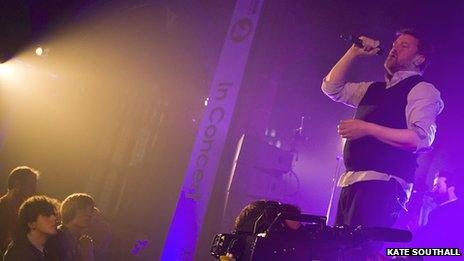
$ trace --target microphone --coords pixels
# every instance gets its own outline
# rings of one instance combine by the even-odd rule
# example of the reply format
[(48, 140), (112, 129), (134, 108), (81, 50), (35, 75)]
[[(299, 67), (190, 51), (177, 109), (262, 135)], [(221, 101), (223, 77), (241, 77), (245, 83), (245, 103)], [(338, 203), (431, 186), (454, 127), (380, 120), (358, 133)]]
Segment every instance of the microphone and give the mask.
[[(357, 47), (362, 48), (364, 47), (362, 41), (362, 40), (357, 37), (355, 37), (349, 34), (341, 34), (340, 37), (343, 40), (349, 43), (352, 43), (356, 45)], [(378, 49), (379, 47), (379, 51), (377, 51), (376, 55), (382, 55), (384, 54), (384, 50), (383, 49), (379, 44)]]

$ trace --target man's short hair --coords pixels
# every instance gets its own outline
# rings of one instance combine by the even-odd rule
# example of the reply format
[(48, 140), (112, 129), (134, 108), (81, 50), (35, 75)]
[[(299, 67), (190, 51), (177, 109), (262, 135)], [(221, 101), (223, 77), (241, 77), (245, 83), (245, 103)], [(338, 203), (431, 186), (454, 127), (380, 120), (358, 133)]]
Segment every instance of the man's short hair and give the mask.
[(36, 170), (27, 166), (21, 166), (17, 167), (11, 171), (8, 177), (8, 189), (13, 189), (17, 181), (22, 182), (23, 182), (29, 178), (33, 178), (37, 179), (39, 176), (39, 171)]
[(29, 223), (36, 221), (39, 215), (48, 216), (54, 215), (58, 217), (59, 201), (55, 199), (43, 195), (41, 196), (32, 196), (22, 203), (19, 209), (18, 214), (18, 222), (17, 226), (16, 237), (25, 237), (30, 230)]
[(85, 193), (75, 193), (70, 195), (62, 202), (61, 207), (61, 216), (63, 223), (63, 224), (67, 224), (73, 220), (75, 218), (77, 210), (86, 208), (87, 207), (92, 207), (92, 209), (95, 205), (95, 202), (93, 198), (89, 195)]
[(455, 194), (460, 196), (464, 196), (464, 179), (463, 175), (455, 174), (457, 173), (445, 170), (441, 170), (435, 174), (435, 177), (445, 177), (446, 179), (446, 183), (447, 187), (455, 187)]
[(395, 39), (402, 35), (410, 35), (417, 39), (418, 41), (418, 53), (424, 56), (425, 57), (425, 61), (421, 64), (420, 63), (419, 68), (422, 72), (423, 71), (428, 67), (431, 61), (435, 51), (433, 45), (429, 42), (427, 40), (422, 34), (415, 30), (410, 28), (404, 28), (397, 31)]

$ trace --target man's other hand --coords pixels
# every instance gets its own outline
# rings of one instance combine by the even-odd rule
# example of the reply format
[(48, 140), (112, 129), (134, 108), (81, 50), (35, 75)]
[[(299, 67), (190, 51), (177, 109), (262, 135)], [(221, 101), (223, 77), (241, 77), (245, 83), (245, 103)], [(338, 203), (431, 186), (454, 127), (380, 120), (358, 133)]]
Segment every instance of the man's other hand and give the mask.
[(366, 122), (362, 120), (354, 119), (350, 119), (348, 120), (342, 120), (338, 126), (338, 132), (341, 137), (350, 140), (354, 140), (369, 135), (369, 131), (370, 123)]

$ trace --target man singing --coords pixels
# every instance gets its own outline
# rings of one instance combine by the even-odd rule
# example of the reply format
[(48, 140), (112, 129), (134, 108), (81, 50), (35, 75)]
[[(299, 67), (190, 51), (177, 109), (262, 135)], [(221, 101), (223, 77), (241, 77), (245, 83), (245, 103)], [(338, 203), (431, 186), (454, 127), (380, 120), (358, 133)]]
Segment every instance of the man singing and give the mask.
[(322, 83), (322, 91), (333, 100), (357, 108), (354, 119), (342, 120), (338, 126), (338, 134), (347, 140), (344, 149), (344, 159), (346, 170), (337, 184), (342, 187), (336, 218), (336, 224), (388, 227), (392, 227), (410, 195), (416, 167), (416, 158), (419, 153), (429, 150), (434, 139), (436, 130), (436, 118), (443, 108), (443, 102), (437, 89), (422, 77), (423, 70), (430, 61), (432, 48), (418, 33), (412, 30), (402, 30), (397, 33), (396, 38), (384, 64), (386, 71), (385, 82), (361, 82), (357, 83), (347, 82), (347, 72), (353, 63), (360, 57), (374, 56), (380, 50), (378, 41), (365, 37), (360, 37), (363, 47), (352, 46), (333, 67)]

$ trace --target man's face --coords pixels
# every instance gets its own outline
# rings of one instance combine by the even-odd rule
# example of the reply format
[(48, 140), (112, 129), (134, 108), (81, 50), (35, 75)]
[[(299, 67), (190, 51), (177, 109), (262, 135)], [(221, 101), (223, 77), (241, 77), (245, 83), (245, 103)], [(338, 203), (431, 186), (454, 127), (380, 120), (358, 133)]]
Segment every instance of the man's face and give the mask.
[(448, 187), (446, 181), (446, 177), (436, 177), (434, 180), (433, 187), (432, 189), (434, 201), (440, 204), (448, 200)]
[(30, 223), (29, 226), (31, 230), (35, 230), (41, 233), (49, 236), (54, 235), (57, 233), (57, 219), (56, 215), (52, 215), (48, 216), (44, 215), (39, 215), (36, 221)]
[(384, 66), (388, 73), (393, 74), (399, 71), (410, 70), (414, 70), (424, 61), (424, 57), (418, 53), (418, 47), (419, 41), (414, 36), (406, 34), (401, 34), (395, 41), (392, 48), (389, 53), (385, 61)]
[(92, 219), (93, 214), (95, 209), (94, 206), (87, 206), (87, 207), (79, 209), (76, 212), (75, 218), (71, 221), (78, 227), (83, 228), (87, 228), (91, 225)]
[(18, 196), (24, 199), (28, 198), (36, 194), (37, 184), (37, 179), (34, 177), (29, 177), (24, 180), (21, 181), (17, 181), (16, 186), (15, 184), (14, 188), (16, 191)]

